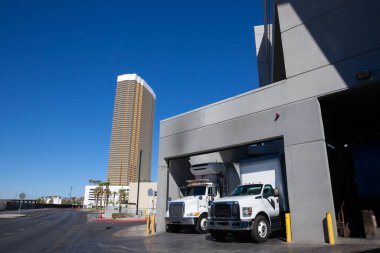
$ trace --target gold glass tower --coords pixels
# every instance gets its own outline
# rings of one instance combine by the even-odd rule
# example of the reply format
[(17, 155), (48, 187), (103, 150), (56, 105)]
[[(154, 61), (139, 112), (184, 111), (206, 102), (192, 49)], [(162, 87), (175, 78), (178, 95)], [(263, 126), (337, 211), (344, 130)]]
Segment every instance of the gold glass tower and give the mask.
[(130, 182), (137, 182), (138, 178), (139, 160), (139, 151), (142, 150), (140, 181), (149, 181), (151, 173), (152, 142), (155, 99), (156, 97), (154, 92), (148, 84), (136, 74), (126, 74), (118, 76), (115, 100), (110, 147), (108, 169), (108, 179), (111, 185), (129, 185)]

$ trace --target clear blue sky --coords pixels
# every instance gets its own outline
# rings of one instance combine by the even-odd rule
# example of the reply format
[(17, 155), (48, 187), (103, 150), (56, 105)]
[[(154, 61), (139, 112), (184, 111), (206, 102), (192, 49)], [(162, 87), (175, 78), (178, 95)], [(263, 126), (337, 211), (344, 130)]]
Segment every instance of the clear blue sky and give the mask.
[(73, 196), (82, 196), (89, 179), (106, 180), (109, 145), (117, 74), (137, 73), (149, 83), (157, 95), (155, 119), (152, 171), (152, 180), (156, 181), (159, 127), (159, 121), (178, 114), (257, 88), (258, 84), (253, 26), (263, 24), (263, 8), (261, 0), (212, 1), (208, 0), (186, 1), (100, 1), (88, 0), (57, 1), (1, 0), (0, 5), (0, 198), (9, 198), (24, 192), (31, 198), (47, 195), (60, 195), (66, 197), (73, 185)]

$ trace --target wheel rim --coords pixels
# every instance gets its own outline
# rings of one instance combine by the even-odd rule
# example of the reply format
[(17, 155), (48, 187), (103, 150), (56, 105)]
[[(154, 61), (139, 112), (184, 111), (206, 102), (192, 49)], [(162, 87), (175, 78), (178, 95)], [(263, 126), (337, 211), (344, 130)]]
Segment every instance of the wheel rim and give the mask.
[(201, 229), (205, 231), (206, 230), (208, 229), (208, 220), (206, 218), (202, 218), (201, 221), (200, 225)]
[(266, 223), (264, 221), (260, 221), (258, 225), (258, 233), (261, 238), (265, 238), (267, 234), (267, 230), (268, 230)]

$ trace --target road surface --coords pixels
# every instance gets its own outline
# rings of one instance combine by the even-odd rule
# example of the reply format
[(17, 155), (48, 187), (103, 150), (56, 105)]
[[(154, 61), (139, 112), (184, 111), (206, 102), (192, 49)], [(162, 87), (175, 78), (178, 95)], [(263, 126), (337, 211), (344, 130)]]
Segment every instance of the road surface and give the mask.
[(195, 234), (193, 230), (184, 230), (179, 233), (163, 233), (152, 236), (145, 236), (145, 224), (141, 222), (97, 222), (98, 215), (93, 213), (68, 210), (51, 209), (28, 212), (26, 217), (9, 219), (0, 218), (0, 253), (57, 252), (89, 252), (93, 253), (102, 252), (137, 252), (141, 253), (148, 252), (162, 252), (183, 253), (188, 252), (201, 253), (224, 252), (228, 253), (241, 252), (281, 252), (297, 253), (305, 252), (322, 253), (329, 252), (333, 253), (360, 252), (375, 253), (380, 251), (380, 246), (372, 245), (339, 245), (331, 246), (327, 244), (309, 244), (293, 243), (289, 244), (275, 237), (270, 239), (265, 244), (255, 244), (246, 236), (228, 236), (225, 242), (217, 242), (208, 234)]
[(19, 218), (7, 219), (0, 218), (0, 252), (20, 253), (31, 252), (137, 252), (146, 252), (142, 235), (144, 234), (145, 228), (144, 231), (133, 229), (145, 224), (140, 222), (112, 223), (95, 222), (97, 215), (86, 212), (77, 211), (70, 209), (50, 209), (28, 213), (28, 216)]

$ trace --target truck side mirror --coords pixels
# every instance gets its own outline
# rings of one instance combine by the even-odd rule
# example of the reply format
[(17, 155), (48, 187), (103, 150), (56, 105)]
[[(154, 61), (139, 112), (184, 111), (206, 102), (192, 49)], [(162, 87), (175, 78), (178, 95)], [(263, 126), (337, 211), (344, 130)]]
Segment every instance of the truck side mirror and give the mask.
[(213, 194), (213, 188), (209, 187), (210, 188), (206, 188), (208, 189), (208, 193), (207, 194), (208, 196), (212, 196)]
[(279, 192), (278, 188), (274, 188), (273, 191), (273, 195), (274, 197), (278, 197), (279, 196)]
[(213, 185), (212, 188), (212, 195), (213, 197), (217, 196), (218, 190), (216, 185)]

